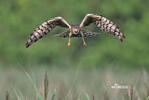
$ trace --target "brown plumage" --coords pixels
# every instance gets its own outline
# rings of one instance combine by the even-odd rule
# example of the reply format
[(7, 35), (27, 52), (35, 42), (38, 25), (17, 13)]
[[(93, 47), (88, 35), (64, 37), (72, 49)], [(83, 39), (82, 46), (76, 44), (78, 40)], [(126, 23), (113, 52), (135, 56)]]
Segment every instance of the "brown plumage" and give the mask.
[(47, 35), (47, 33), (51, 31), (51, 30), (57, 26), (68, 27), (66, 23), (65, 25), (62, 21), (64, 20), (60, 17), (56, 17), (54, 18), (53, 18), (43, 23), (31, 33), (30, 37), (26, 44), (26, 48), (27, 48), (34, 42), (35, 42), (41, 38), (45, 35)]
[(106, 18), (101, 16), (102, 17), (98, 19), (95, 24), (96, 24), (96, 26), (102, 30), (102, 31), (107, 32), (114, 35), (115, 36), (122, 42), (124, 40), (122, 39), (126, 37), (121, 33), (123, 32), (120, 32), (120, 30), (118, 26), (111, 21)]
[[(71, 38), (72, 37), (82, 37), (81, 33), (82, 32), (84, 37), (87, 38), (95, 37), (96, 36), (100, 34), (98, 33), (85, 30), (81, 30), (81, 32), (80, 33), (76, 34), (72, 34)], [(67, 32), (63, 32), (55, 35), (53, 36), (58, 37), (68, 38), (69, 36), (70, 31), (65, 31)]]
[(27, 48), (34, 42), (35, 42), (41, 38), (49, 32), (54, 28), (57, 26), (68, 28), (70, 29), (65, 33), (58, 34), (57, 37), (69, 37), (68, 47), (69, 45), (70, 47), (70, 38), (73, 37), (82, 37), (83, 41), (83, 45), (86, 46), (86, 41), (85, 43), (84, 37), (94, 36), (96, 35), (91, 32), (87, 32), (89, 31), (82, 30), (82, 26), (83, 27), (90, 25), (91, 23), (95, 23), (95, 25), (103, 31), (109, 33), (109, 34), (113, 34), (115, 36), (122, 42), (125, 37), (123, 33), (120, 30), (118, 26), (108, 19), (102, 16), (98, 15), (91, 14), (87, 14), (84, 18), (82, 22), (80, 23), (82, 24), (75, 25), (71, 25), (66, 22), (62, 17), (57, 17), (50, 19), (47, 21), (43, 23), (31, 33), (30, 37), (26, 44), (26, 48)]
[(81, 26), (87, 26), (92, 23), (96, 23), (94, 24), (103, 31), (109, 33), (109, 34), (113, 34), (115, 36), (122, 42), (125, 37), (123, 33), (121, 32), (120, 31), (119, 27), (113, 22), (106, 18), (102, 16), (98, 15), (88, 14), (88, 16), (87, 14), (81, 24)]

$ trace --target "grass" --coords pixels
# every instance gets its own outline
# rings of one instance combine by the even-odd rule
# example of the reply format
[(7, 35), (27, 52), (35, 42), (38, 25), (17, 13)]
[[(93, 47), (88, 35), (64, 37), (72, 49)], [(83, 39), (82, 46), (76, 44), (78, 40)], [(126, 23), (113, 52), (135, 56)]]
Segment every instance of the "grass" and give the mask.
[[(29, 70), (25, 72), (15, 69), (6, 69), (2, 69), (0, 75), (1, 73), (0, 79), (4, 81), (0, 81), (0, 99), (3, 100), (149, 100), (149, 77), (148, 73), (144, 70), (123, 71), (115, 69), (106, 69), (102, 70), (98, 69), (94, 70), (82, 70), (81, 68), (77, 74), (75, 70), (69, 70), (47, 69)], [(115, 85), (113, 84), (117, 83), (121, 85), (127, 85), (129, 89), (113, 89), (109, 86)], [(1, 76), (3, 75), (4, 77)]]

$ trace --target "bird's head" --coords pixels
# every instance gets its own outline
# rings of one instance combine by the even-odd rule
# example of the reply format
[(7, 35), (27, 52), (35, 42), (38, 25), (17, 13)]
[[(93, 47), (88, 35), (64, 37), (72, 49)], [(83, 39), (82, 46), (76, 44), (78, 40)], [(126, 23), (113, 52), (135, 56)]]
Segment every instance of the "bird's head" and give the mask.
[(71, 32), (74, 34), (78, 34), (80, 32), (81, 28), (80, 29), (79, 25), (75, 25), (71, 27)]

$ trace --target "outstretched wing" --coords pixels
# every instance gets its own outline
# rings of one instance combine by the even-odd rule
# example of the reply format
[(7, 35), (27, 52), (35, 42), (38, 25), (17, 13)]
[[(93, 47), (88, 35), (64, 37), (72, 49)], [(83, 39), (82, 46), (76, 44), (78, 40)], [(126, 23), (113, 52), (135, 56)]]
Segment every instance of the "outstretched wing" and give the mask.
[(84, 27), (87, 26), (92, 23), (95, 23), (97, 27), (101, 29), (101, 30), (110, 34), (113, 34), (115, 36), (122, 42), (125, 37), (123, 33), (121, 32), (120, 31), (119, 27), (114, 23), (108, 19), (102, 16), (98, 15), (91, 14), (87, 14), (84, 18), (80, 25), (80, 27)]
[(31, 44), (35, 42), (41, 38), (45, 35), (47, 35), (47, 33), (51, 31), (51, 30), (57, 26), (70, 28), (70, 25), (61, 17), (56, 17), (51, 19), (50, 19), (47, 21), (43, 23), (31, 33), (29, 39), (26, 44), (26, 48), (28, 48)]

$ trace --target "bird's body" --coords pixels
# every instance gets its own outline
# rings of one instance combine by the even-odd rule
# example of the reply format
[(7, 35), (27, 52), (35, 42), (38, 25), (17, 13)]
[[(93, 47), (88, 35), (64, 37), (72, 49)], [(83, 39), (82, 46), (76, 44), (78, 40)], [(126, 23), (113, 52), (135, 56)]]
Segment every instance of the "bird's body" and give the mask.
[(69, 25), (71, 26), (70, 31), (72, 34), (78, 34), (81, 30), (80, 25), (78, 24), (76, 25)]
[(31, 33), (30, 37), (27, 43), (26, 44), (26, 48), (27, 48), (34, 42), (35, 42), (41, 38), (57, 26), (66, 27), (64, 28), (69, 28), (69, 29), (65, 35), (65, 36), (61, 34), (58, 36), (63, 37), (69, 37), (68, 47), (69, 46), (71, 45), (70, 42), (71, 37), (75, 36), (78, 37), (82, 37), (84, 47), (85, 45), (86, 47), (86, 41), (85, 43), (84, 37), (87, 36), (85, 37), (89, 36), (93, 35), (93, 34), (83, 30), (82, 27), (88, 26), (89, 24), (94, 23), (95, 23), (95, 25), (103, 31), (109, 33), (109, 34), (113, 34), (115, 36), (122, 42), (125, 37), (122, 33), (118, 27), (118, 26), (108, 19), (102, 16), (98, 15), (91, 14), (87, 14), (84, 18), (82, 22), (80, 24), (74, 25), (69, 24), (61, 17), (57, 17), (50, 19), (47, 21), (43, 23)]

